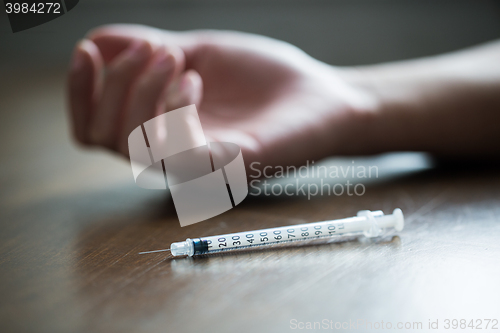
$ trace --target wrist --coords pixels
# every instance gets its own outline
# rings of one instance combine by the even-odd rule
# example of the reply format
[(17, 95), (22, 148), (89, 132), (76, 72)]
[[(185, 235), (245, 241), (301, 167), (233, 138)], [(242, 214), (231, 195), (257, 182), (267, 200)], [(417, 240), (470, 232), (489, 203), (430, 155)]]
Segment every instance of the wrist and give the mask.
[[(389, 104), (383, 88), (375, 75), (363, 67), (344, 67), (335, 69), (337, 75), (349, 88), (350, 93), (347, 98), (347, 114), (346, 121), (339, 125), (343, 134), (339, 141), (339, 145), (334, 153), (342, 155), (363, 155), (380, 153), (391, 149), (385, 139), (384, 139), (388, 133), (388, 125), (387, 121)], [(339, 127), (335, 129), (339, 132)]]
[(391, 151), (409, 151), (426, 150), (425, 144), (421, 139), (421, 134), (428, 124), (433, 115), (427, 112), (422, 112), (427, 106), (422, 104), (428, 94), (424, 85), (418, 84), (419, 80), (412, 79), (412, 74), (405, 65), (398, 64), (394, 65), (382, 65), (342, 68), (342, 77), (363, 100), (370, 102), (360, 103), (354, 103), (351, 112), (351, 125), (354, 136), (359, 139), (354, 140), (356, 146), (352, 149), (353, 154), (373, 154)]

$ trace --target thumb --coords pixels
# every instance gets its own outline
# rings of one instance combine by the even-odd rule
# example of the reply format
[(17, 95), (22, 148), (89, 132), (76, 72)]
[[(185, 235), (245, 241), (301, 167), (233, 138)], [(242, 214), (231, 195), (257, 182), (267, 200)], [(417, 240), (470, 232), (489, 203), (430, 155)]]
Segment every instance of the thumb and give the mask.
[(167, 112), (173, 110), (193, 104), (195, 104), (198, 108), (202, 100), (203, 90), (203, 84), (202, 79), (198, 72), (192, 69), (181, 74), (177, 80), (167, 89), (163, 110)]

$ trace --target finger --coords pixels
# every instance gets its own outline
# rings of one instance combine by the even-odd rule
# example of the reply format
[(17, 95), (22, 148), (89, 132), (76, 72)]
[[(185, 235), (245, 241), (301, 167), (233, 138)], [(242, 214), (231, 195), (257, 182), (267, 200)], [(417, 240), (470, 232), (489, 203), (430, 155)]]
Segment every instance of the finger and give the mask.
[(123, 112), (125, 106), (132, 86), (136, 79), (144, 69), (151, 58), (152, 52), (152, 48), (150, 44), (141, 40), (134, 42), (119, 56), (111, 63), (108, 69), (104, 84), (102, 96), (92, 117), (89, 137), (92, 142), (112, 149), (116, 149), (119, 131), (121, 127)]
[(154, 50), (162, 46), (168, 47), (175, 58), (177, 64), (184, 66), (185, 60), (184, 53), (181, 48), (186, 41), (192, 38), (180, 37), (185, 35), (184, 34), (166, 31), (142, 25), (124, 24), (117, 24), (113, 25), (106, 25), (93, 30), (87, 34), (88, 38), (92, 40), (97, 45), (103, 56), (105, 63), (110, 63), (113, 59), (127, 48), (133, 41), (142, 40), (151, 44)]
[[(197, 124), (197, 121), (193, 121), (192, 114), (188, 113), (182, 113), (168, 121), (164, 124), (158, 123), (160, 127), (156, 129), (156, 136), (160, 137), (165, 124), (166, 125), (165, 148), (167, 152), (177, 151), (181, 151), (180, 147), (198, 147), (206, 142), (203, 132)], [(203, 85), (200, 75), (195, 70), (188, 70), (180, 75), (173, 84), (169, 87), (165, 101), (162, 110), (169, 112), (170, 111), (194, 104), (198, 104), (201, 102)], [(157, 142), (162, 139), (156, 138)]]
[(161, 34), (161, 30), (141, 25), (121, 24), (114, 25), (106, 25), (92, 30), (87, 34), (87, 38), (93, 41), (99, 48), (103, 56), (105, 63), (109, 63), (122, 52), (129, 47), (131, 43), (138, 40), (142, 40), (151, 44), (154, 50), (162, 44)]
[(139, 78), (137, 83), (134, 87), (131, 96), (131, 100), (127, 109), (124, 120), (124, 126), (121, 135), (119, 149), (124, 155), (128, 155), (128, 136), (136, 127), (155, 117), (161, 95), (165, 88), (175, 75), (176, 69), (175, 57), (164, 48), (160, 48), (155, 54), (145, 73)]
[(68, 76), (68, 93), (70, 114), (74, 137), (79, 142), (83, 144), (89, 144), (88, 136), (86, 135), (92, 110), (94, 108), (96, 96), (98, 92), (98, 85), (99, 75), (102, 69), (103, 63), (100, 53), (96, 45), (92, 41), (84, 39), (77, 44), (74, 51)]
[(169, 111), (193, 104), (199, 105), (201, 103), (203, 92), (203, 84), (201, 76), (194, 70), (188, 70), (179, 77), (169, 88), (166, 95), (163, 110)]

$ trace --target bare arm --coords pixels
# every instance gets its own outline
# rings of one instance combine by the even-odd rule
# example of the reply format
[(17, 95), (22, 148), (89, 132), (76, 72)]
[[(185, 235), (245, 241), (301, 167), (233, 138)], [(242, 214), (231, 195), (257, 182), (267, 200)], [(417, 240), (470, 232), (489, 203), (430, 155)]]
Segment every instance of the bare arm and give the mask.
[(347, 69), (345, 73), (348, 81), (368, 92), (373, 98), (373, 108), (359, 112), (359, 129), (369, 134), (369, 141), (367, 137), (348, 153), (370, 153), (397, 150), (408, 150), (425, 151), (446, 156), (469, 156), (500, 157), (500, 42), (496, 41), (485, 45), (449, 54), (409, 61)]

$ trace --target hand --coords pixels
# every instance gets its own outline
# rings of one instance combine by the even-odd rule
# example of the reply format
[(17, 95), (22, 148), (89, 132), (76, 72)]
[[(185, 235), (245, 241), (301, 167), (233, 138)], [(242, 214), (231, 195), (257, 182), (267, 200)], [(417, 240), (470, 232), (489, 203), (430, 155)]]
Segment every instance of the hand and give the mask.
[[(213, 31), (169, 32), (137, 25), (114, 25), (97, 28), (76, 46), (69, 75), (69, 100), (75, 137), (82, 144), (102, 146), (128, 156), (127, 138), (131, 131), (144, 122), (164, 112), (195, 103), (208, 141), (224, 141), (236, 143), (241, 147), (246, 165), (258, 160), (261, 168), (267, 165), (298, 165), (336, 153), (349, 153), (355, 139), (354, 132), (363, 133), (360, 127), (364, 122), (356, 120), (371, 109), (372, 102), (368, 94), (348, 83), (342, 71), (315, 60), (297, 48), (287, 43), (265, 37), (235, 32)], [(106, 67), (104, 79), (100, 80)]]

